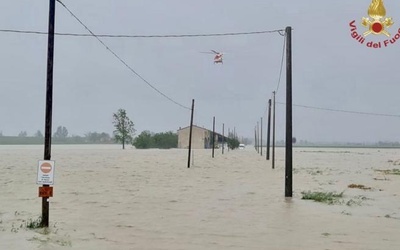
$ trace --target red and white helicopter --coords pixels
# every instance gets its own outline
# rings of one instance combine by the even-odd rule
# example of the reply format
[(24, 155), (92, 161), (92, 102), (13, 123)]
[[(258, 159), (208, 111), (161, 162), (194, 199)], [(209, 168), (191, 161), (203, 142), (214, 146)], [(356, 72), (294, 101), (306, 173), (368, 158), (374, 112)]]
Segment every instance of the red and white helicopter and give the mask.
[(216, 50), (211, 50), (211, 52), (201, 52), (204, 53), (211, 54), (215, 54), (214, 59), (214, 64), (218, 64), (219, 63), (223, 64), (223, 53), (215, 51)]

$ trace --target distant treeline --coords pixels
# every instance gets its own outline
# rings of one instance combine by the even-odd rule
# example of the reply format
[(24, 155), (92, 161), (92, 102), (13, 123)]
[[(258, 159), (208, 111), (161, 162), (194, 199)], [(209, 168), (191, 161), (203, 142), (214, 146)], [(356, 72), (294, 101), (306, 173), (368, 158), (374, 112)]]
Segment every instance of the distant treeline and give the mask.
[[(177, 148), (178, 144), (178, 135), (172, 132), (156, 133), (148, 131), (144, 131), (133, 139), (132, 145), (139, 149), (157, 148), (164, 149)], [(60, 132), (64, 131), (64, 133), (55, 133), (52, 138), (52, 144), (113, 144), (117, 143), (113, 137), (106, 133), (90, 132), (82, 136), (69, 136), (66, 130), (62, 128), (56, 130)], [(41, 133), (37, 133), (33, 136), (27, 136), (26, 132), (22, 132), (17, 136), (4, 136), (0, 134), (0, 145), (44, 145), (44, 138)]]
[[(87, 132), (84, 136), (80, 136), (74, 135), (70, 136), (67, 128), (63, 126), (58, 126), (54, 133), (52, 137), (52, 144), (111, 144), (116, 142), (109, 134), (102, 132), (103, 133), (93, 132)], [(37, 132), (32, 136), (28, 136), (27, 131), (22, 131), (16, 136), (4, 136), (0, 130), (0, 145), (37, 145), (44, 144), (44, 137), (43, 133), (38, 129)]]
[[(107, 133), (90, 132), (83, 136), (61, 136), (53, 135), (52, 140), (52, 144), (111, 144), (115, 143), (114, 139)], [(4, 136), (0, 135), (0, 145), (39, 145), (44, 144), (44, 138), (42, 134), (37, 134), (34, 136), (28, 136), (24, 133), (20, 133), (20, 136)]]

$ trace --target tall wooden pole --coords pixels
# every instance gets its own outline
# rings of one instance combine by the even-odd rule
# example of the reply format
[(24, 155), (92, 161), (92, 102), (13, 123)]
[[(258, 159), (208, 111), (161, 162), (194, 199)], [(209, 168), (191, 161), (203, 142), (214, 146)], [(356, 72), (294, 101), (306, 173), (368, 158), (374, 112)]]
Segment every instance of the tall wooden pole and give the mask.
[(215, 142), (215, 117), (213, 117), (213, 130), (212, 137), (213, 135), (212, 140), (212, 158), (214, 158)]
[(267, 133), (267, 143), (266, 156), (266, 160), (269, 160), (270, 158), (270, 133), (271, 117), (271, 99), (269, 99), (268, 104), (269, 104), (268, 111), (268, 116)]
[[(49, 7), (48, 39), (47, 65), (47, 72), (46, 95), (45, 125), (44, 153), (44, 160), (51, 160), (51, 145), (52, 123), (52, 117), (53, 95), (53, 73), (54, 51), (54, 43), (55, 21), (55, 0), (50, 0)], [(41, 227), (49, 227), (49, 197), (42, 197), (42, 210)], [(43, 185), (43, 187), (47, 187), (50, 185)]]
[(257, 152), (259, 153), (260, 146), (259, 143), (259, 122), (257, 122), (257, 126), (256, 129), (257, 127), (256, 131), (258, 132), (256, 132), (257, 138), (256, 136), (257, 140)]
[(292, 145), (293, 141), (292, 136), (292, 55), (291, 26), (286, 27), (286, 79), (287, 83), (286, 90), (286, 142), (285, 163), (285, 197), (292, 197)]
[(261, 133), (261, 126), (259, 122), (258, 124), (258, 134), (259, 148), (259, 152), (260, 154), (262, 150), (261, 139), (261, 135), (260, 137)]
[(229, 147), (230, 133), (230, 128), (228, 128), (228, 153), (230, 149)]
[(224, 154), (224, 146), (225, 142), (224, 129), (224, 124), (223, 122), (222, 131), (222, 154)]
[(258, 147), (258, 153), (260, 153), (260, 125), (258, 121), (257, 124), (257, 133)]
[(192, 104), (191, 115), (190, 128), (189, 135), (189, 139), (188, 156), (188, 161), (187, 168), (190, 168), (190, 162), (192, 146), (192, 133), (193, 123), (194, 107), (195, 100), (193, 98), (192, 100)]
[(262, 155), (262, 150), (263, 148), (262, 143), (263, 143), (262, 139), (263, 139), (262, 133), (263, 121), (261, 116), (261, 157)]
[(263, 154), (263, 135), (262, 131), (263, 133), (262, 127), (263, 129), (263, 119), (261, 116), (260, 129), (260, 147), (261, 145), (260, 152), (261, 157)]
[(273, 128), (272, 149), (272, 169), (276, 168), (275, 167), (275, 124), (276, 126), (275, 118), (276, 108), (275, 96), (276, 92), (274, 90), (273, 95), (273, 120), (272, 125), (273, 123)]
[(258, 145), (257, 140), (257, 130), (255, 126), (254, 133), (255, 137), (254, 142), (255, 149), (257, 152), (257, 143)]

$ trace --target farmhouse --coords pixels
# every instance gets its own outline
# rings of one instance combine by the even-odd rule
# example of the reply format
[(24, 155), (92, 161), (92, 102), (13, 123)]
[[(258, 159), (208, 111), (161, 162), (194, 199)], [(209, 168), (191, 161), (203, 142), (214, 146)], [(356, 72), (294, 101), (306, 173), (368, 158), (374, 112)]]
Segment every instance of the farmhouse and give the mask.
[[(200, 127), (193, 125), (192, 132), (192, 148), (195, 149), (207, 149), (212, 148), (212, 137), (213, 131)], [(190, 126), (184, 128), (180, 128), (177, 132), (178, 136), (178, 148), (182, 148), (185, 149), (189, 147), (189, 140)], [(227, 141), (227, 137), (222, 136), (221, 134), (215, 133), (215, 145), (216, 147), (221, 144), (222, 144), (224, 140), (226, 142)]]

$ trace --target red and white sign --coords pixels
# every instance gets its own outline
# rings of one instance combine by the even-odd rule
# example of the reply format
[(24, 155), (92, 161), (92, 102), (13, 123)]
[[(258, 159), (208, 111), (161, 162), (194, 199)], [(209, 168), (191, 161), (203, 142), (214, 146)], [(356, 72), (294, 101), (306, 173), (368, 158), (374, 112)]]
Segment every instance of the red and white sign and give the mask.
[(55, 162), (53, 161), (39, 161), (38, 168), (37, 180), (37, 184), (44, 185), (53, 185), (54, 183), (54, 172)]

